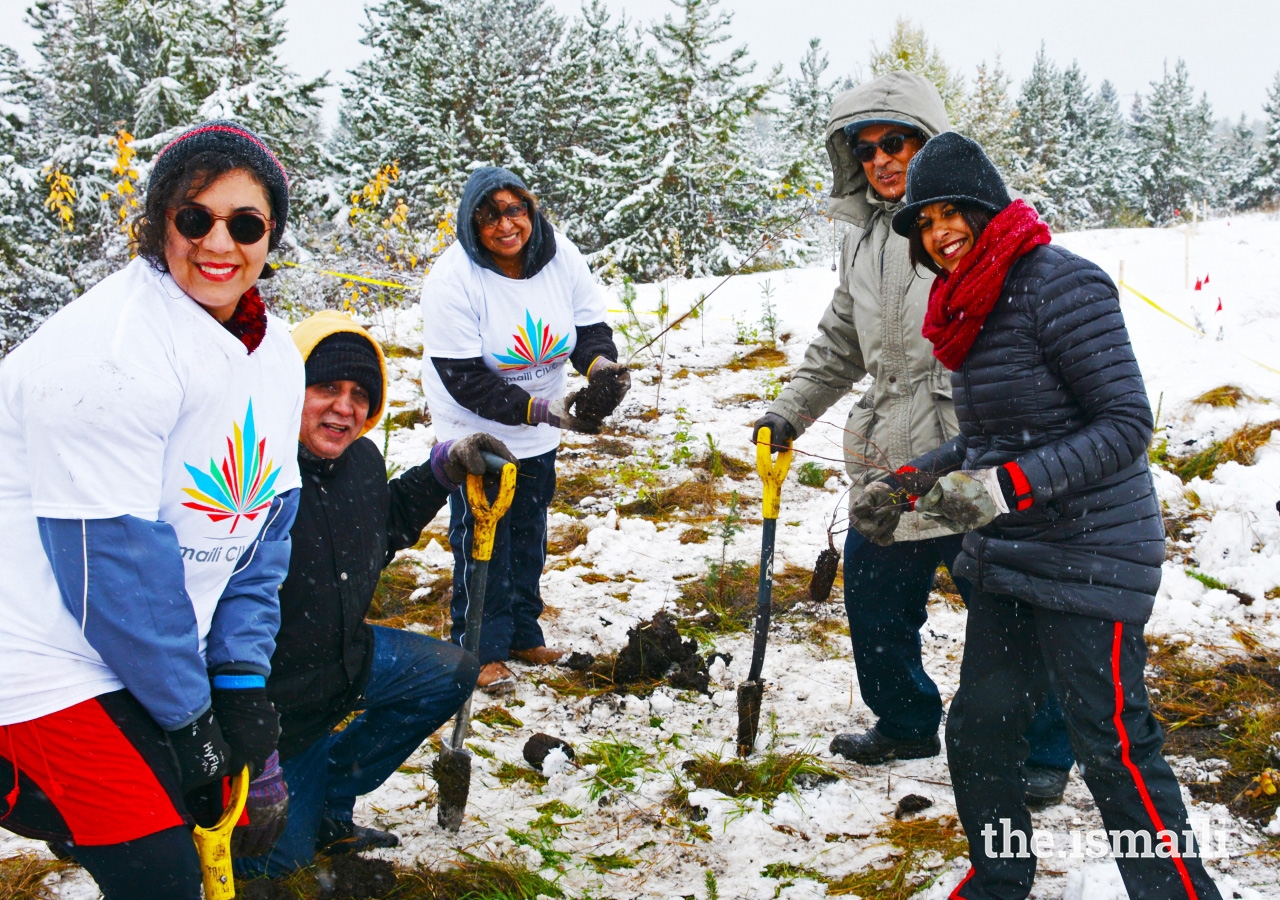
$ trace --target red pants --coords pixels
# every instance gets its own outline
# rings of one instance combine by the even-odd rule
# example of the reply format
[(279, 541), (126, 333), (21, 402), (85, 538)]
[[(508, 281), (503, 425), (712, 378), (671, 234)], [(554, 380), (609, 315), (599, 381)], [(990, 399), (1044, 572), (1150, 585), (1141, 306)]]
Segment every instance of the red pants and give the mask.
[(0, 727), (0, 826), (27, 837), (89, 847), (132, 841), (176, 826), (193, 824), (183, 803), (177, 774), (163, 732), (128, 692), (118, 690), (33, 720)]

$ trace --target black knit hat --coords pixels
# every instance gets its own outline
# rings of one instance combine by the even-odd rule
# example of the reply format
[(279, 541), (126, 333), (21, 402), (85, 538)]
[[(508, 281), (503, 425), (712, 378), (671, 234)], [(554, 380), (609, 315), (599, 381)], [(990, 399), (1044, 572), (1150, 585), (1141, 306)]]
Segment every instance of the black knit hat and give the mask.
[(380, 409), (383, 381), (382, 371), (376, 351), (366, 338), (354, 332), (338, 332), (325, 338), (317, 344), (308, 356), (305, 363), (306, 385), (345, 380), (354, 381), (367, 391), (370, 401), (370, 412)]
[(262, 139), (243, 125), (229, 120), (206, 121), (181, 134), (160, 150), (152, 164), (150, 183), (157, 184), (184, 165), (186, 161), (196, 154), (208, 151), (224, 153), (234, 157), (254, 172), (269, 194), (273, 224), (271, 246), (278, 246), (286, 226), (289, 203), (289, 182), (284, 167)]
[(944, 132), (931, 139), (912, 158), (908, 166), (907, 185), (902, 207), (893, 215), (892, 226), (899, 235), (907, 236), (914, 226), (922, 209), (932, 203), (947, 202), (980, 207), (997, 214), (1012, 202), (1003, 180), (995, 166), (976, 142), (955, 132)]

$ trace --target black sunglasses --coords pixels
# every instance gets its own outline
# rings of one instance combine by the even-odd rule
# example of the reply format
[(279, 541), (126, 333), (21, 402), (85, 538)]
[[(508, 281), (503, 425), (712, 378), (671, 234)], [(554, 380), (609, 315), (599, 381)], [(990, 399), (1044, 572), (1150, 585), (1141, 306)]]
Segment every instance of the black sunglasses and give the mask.
[(524, 201), (510, 204), (500, 210), (496, 210), (490, 207), (483, 207), (476, 212), (475, 217), (477, 224), (483, 228), (490, 228), (497, 224), (501, 218), (515, 219), (527, 216), (529, 209), (529, 204)]
[(879, 142), (859, 141), (853, 145), (853, 154), (860, 163), (870, 163), (876, 158), (877, 149), (882, 150), (889, 156), (894, 156), (901, 152), (907, 140), (915, 137), (917, 135), (891, 134), (884, 137)]
[(214, 215), (205, 208), (197, 206), (186, 206), (170, 212), (176, 230), (183, 236), (191, 241), (205, 237), (212, 229), (215, 221), (225, 221), (228, 233), (236, 243), (244, 245), (256, 244), (273, 225), (273, 221), (266, 218), (259, 213), (246, 211), (237, 212), (227, 216)]

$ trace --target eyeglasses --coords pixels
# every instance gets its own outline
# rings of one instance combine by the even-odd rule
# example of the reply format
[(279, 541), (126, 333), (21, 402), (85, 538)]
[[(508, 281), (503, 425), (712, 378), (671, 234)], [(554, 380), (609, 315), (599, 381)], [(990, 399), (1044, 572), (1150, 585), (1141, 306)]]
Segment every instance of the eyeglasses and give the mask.
[(529, 204), (524, 201), (510, 204), (500, 210), (495, 210), (490, 207), (483, 207), (475, 213), (475, 220), (481, 228), (492, 228), (503, 218), (513, 220), (527, 216), (529, 211)]
[(177, 231), (184, 237), (190, 240), (197, 240), (206, 236), (212, 229), (215, 221), (225, 221), (228, 233), (235, 242), (242, 245), (251, 245), (257, 243), (274, 224), (273, 220), (267, 219), (259, 213), (243, 211), (227, 216), (216, 215), (199, 206), (187, 206), (175, 210), (171, 210), (169, 214)]
[(878, 150), (883, 150), (886, 155), (893, 156), (899, 154), (903, 149), (907, 140), (917, 136), (913, 134), (891, 134), (884, 137), (879, 142), (859, 141), (853, 145), (853, 155), (861, 163), (868, 163), (874, 160)]

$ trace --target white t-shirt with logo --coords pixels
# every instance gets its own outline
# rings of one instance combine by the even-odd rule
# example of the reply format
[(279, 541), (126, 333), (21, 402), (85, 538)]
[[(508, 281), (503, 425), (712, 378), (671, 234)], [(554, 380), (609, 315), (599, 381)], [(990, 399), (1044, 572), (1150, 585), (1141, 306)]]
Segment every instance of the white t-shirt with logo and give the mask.
[(241, 553), (256, 539), (275, 495), (300, 486), (296, 451), (304, 389), (303, 362), (282, 321), (269, 316), (266, 336), (253, 354), (168, 277), (138, 258), (56, 314), (0, 364), (0, 598), (0, 724), (12, 724), (52, 713), (122, 686), (82, 634), (81, 623), (65, 608), (39, 536), (36, 518), (101, 519), (128, 515), (173, 526), (183, 557), (187, 592), (194, 606), (202, 655), (216, 605)]
[(455, 402), (440, 378), (430, 358), (464, 359), (482, 357), (489, 368), (506, 381), (517, 385), (535, 397), (554, 401), (566, 395), (568, 360), (576, 345), (576, 327), (606, 321), (605, 296), (579, 250), (557, 230), (555, 257), (531, 279), (513, 279), (474, 264), (459, 242), (446, 249), (426, 278), (421, 301), (424, 351), (422, 385), (437, 437), (443, 441), (482, 431), (500, 439), (519, 459), (539, 455), (559, 447), (560, 431), (548, 425), (505, 425), (480, 416)]

